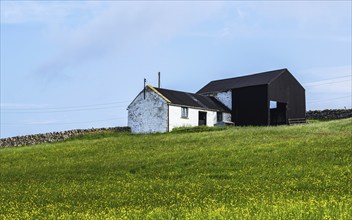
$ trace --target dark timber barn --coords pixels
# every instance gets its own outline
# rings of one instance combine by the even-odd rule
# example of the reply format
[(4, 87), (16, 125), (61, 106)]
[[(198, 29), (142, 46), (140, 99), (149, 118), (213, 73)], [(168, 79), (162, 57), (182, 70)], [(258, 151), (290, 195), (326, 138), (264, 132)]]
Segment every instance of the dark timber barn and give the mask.
[(232, 97), (232, 121), (237, 125), (272, 125), (287, 124), (294, 121), (304, 121), (306, 109), (305, 102), (305, 90), (302, 86), (287, 69), (280, 69), (246, 76), (226, 79), (213, 81), (209, 83), (197, 92), (198, 94), (216, 96), (220, 93), (231, 91)]

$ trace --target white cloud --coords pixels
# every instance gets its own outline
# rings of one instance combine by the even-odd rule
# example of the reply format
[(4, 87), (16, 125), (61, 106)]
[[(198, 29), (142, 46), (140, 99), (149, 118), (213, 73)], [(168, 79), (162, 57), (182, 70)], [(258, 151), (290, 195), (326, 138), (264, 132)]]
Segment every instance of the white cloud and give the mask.
[(194, 25), (206, 20), (218, 13), (222, 7), (222, 3), (206, 2), (200, 3), (194, 2), (110, 2), (110, 5), (94, 15), (84, 23), (78, 26), (72, 27), (63, 22), (58, 26), (56, 24), (49, 28), (51, 40), (60, 47), (59, 53), (51, 57), (42, 65), (38, 67), (37, 72), (43, 75), (55, 75), (62, 74), (69, 68), (73, 68), (81, 64), (94, 60), (100, 59), (109, 54), (122, 54), (127, 53), (132, 50), (140, 51), (144, 48), (152, 48), (159, 45)]
[(223, 26), (218, 31), (213, 33), (215, 37), (238, 38), (255, 38), (260, 37), (283, 38), (322, 39), (351, 43), (351, 1), (342, 2), (332, 1), (266, 1), (250, 1), (248, 2), (232, 2), (231, 7), (228, 8), (227, 14), (229, 15)]
[(49, 10), (44, 8), (43, 5), (41, 5), (35, 2), (23, 1), (24, 2), (8, 1), (1, 1), (1, 23), (18, 23), (34, 21), (40, 20), (44, 17), (47, 17), (48, 15)]
[(1, 24), (27, 23), (49, 23), (56, 22), (69, 16), (78, 11), (82, 12), (83, 11), (91, 13), (98, 12), (104, 4), (104, 2), (97, 2), (93, 1), (84, 2), (82, 1), (78, 2), (70, 1), (66, 2), (54, 1), (1, 1)]
[(312, 27), (311, 24), (322, 25), (329, 29), (346, 22), (352, 22), (348, 19), (351, 17), (351, 2), (347, 1), (279, 1), (271, 2), (254, 2), (249, 3), (251, 10), (256, 14), (263, 18), (269, 19), (273, 22), (294, 21), (297, 26), (302, 27)]

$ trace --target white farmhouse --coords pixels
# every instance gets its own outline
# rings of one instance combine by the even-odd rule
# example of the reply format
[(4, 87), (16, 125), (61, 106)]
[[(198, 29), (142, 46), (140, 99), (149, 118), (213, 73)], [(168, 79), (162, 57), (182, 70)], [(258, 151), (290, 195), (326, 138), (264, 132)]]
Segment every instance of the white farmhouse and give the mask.
[(190, 126), (198, 126), (200, 125), (213, 126), (218, 123), (225, 122), (231, 123), (231, 116), (230, 109), (213, 97), (196, 94), (153, 87), (149, 85), (137, 95), (137, 96), (128, 107), (128, 125), (133, 133), (169, 132), (175, 127)]
[(238, 77), (212, 81), (199, 90), (196, 94), (152, 87), (147, 85), (142, 92), (141, 91), (128, 107), (128, 125), (134, 133), (167, 132), (176, 127), (187, 126), (195, 126), (204, 125), (209, 126), (231, 124), (242, 126), (252, 125), (257, 126), (280, 125), (284, 124), (305, 123), (305, 114), (306, 110), (305, 95), (305, 89), (287, 69), (280, 69)]

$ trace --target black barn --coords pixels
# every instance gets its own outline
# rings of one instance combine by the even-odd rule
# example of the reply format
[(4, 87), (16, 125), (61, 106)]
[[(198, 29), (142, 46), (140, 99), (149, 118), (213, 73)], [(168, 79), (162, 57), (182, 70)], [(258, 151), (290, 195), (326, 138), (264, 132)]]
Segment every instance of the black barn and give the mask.
[(305, 90), (302, 86), (287, 69), (280, 69), (246, 76), (226, 79), (213, 81), (209, 83), (197, 92), (198, 94), (213, 95), (231, 90), (232, 92), (232, 121), (237, 125), (272, 125), (287, 124), (291, 121), (301, 120), (305, 120), (305, 114), (306, 110), (305, 101)]

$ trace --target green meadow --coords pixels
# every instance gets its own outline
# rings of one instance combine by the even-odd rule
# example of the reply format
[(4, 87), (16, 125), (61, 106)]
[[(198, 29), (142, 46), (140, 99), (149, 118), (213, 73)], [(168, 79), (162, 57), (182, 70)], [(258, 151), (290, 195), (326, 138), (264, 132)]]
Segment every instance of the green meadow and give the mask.
[(0, 219), (352, 219), (352, 118), (340, 120), (310, 123), (303, 125), (268, 127), (190, 128), (183, 128), (167, 134), (147, 134), (135, 135), (128, 133), (104, 133), (82, 136), (59, 143), (0, 149)]

